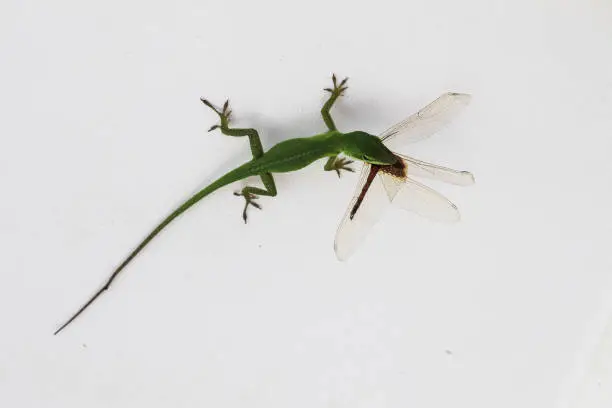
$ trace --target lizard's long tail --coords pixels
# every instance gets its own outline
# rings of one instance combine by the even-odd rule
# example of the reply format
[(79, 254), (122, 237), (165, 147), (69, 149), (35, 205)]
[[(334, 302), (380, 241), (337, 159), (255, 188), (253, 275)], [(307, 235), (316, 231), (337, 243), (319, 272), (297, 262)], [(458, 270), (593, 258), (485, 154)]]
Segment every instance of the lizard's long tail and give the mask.
[(119, 274), (147, 245), (156, 236), (175, 219), (205, 197), (219, 189), (231, 183), (239, 180), (245, 177), (244, 170), (246, 164), (231, 171), (198, 192), (177, 208), (170, 214), (154, 229), (149, 234), (125, 259), (113, 272), (103, 286), (69, 319), (54, 332), (55, 336), (76, 319), (80, 315), (99, 297), (109, 288), (111, 284)]

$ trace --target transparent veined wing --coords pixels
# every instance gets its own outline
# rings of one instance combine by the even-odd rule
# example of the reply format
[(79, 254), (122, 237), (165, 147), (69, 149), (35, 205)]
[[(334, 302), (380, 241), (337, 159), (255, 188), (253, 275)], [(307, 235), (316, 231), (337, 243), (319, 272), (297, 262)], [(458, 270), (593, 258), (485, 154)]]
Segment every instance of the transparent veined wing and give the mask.
[(360, 180), (356, 188), (354, 195), (338, 228), (335, 239), (334, 248), (336, 255), (339, 260), (344, 260), (348, 259), (365, 239), (367, 235), (375, 224), (379, 221), (390, 204), (385, 187), (382, 184), (380, 178), (376, 176), (377, 168), (368, 164), (364, 163), (361, 171)]
[(396, 184), (397, 185), (393, 200), (393, 205), (398, 207), (415, 213), (431, 220), (445, 222), (455, 222), (460, 220), (460, 214), (457, 207), (445, 197), (434, 190), (414, 180), (407, 178), (404, 180), (394, 178), (388, 174), (380, 173), (380, 177), (384, 179), (383, 184), (386, 185)]
[(456, 206), (445, 197), (434, 190), (412, 179), (395, 175), (384, 171), (384, 167), (374, 166), (364, 163), (356, 190), (337, 231), (334, 247), (338, 260), (347, 260), (365, 239), (372, 228), (382, 217), (390, 204), (435, 221), (448, 222), (456, 222), (461, 218)]
[(459, 171), (425, 162), (411, 157), (395, 153), (398, 156), (404, 161), (407, 170), (407, 174), (419, 177), (440, 181), (451, 184), (462, 186), (466, 186), (474, 184), (475, 180), (473, 174), (467, 171)]
[(381, 172), (377, 175), (385, 189), (385, 191), (390, 202), (392, 202), (395, 198), (404, 185), (406, 179), (404, 178), (395, 177)]
[(380, 136), (384, 143), (388, 144), (393, 141), (394, 144), (403, 143), (410, 143), (422, 140), (436, 133), (443, 128), (459, 115), (469, 103), (471, 99), (470, 94), (454, 93), (449, 92), (442, 95), (416, 113), (383, 132)]

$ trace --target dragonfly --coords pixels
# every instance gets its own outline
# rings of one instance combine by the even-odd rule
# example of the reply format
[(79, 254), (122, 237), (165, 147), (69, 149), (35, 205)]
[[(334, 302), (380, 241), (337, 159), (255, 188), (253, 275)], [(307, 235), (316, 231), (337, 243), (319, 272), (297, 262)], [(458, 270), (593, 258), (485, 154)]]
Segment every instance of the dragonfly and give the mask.
[[(429, 163), (392, 151), (399, 158), (394, 165), (381, 166), (364, 162), (356, 189), (343, 218), (337, 230), (334, 245), (335, 254), (339, 260), (347, 260), (363, 242), (370, 231), (381, 218), (385, 210), (392, 205), (415, 213), (432, 220), (444, 222), (456, 222), (460, 220), (460, 214), (457, 206), (441, 194), (412, 178), (415, 177), (436, 180), (455, 185), (464, 186), (474, 184), (475, 180), (473, 174), (467, 171), (459, 171)], [(435, 134), (452, 122), (470, 102), (471, 94), (449, 92), (443, 94), (414, 114), (383, 132), (379, 137), (385, 145), (401, 143), (412, 143), (423, 140)]]

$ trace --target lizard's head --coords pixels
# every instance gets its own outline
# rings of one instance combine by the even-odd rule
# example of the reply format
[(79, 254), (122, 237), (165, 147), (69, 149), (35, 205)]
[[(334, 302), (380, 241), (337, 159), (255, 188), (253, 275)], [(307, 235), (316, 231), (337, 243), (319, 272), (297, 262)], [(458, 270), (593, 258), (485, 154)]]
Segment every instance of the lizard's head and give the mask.
[(382, 142), (379, 138), (362, 131), (356, 131), (344, 134), (343, 153), (355, 159), (372, 164), (381, 165), (390, 165), (395, 163), (398, 159)]

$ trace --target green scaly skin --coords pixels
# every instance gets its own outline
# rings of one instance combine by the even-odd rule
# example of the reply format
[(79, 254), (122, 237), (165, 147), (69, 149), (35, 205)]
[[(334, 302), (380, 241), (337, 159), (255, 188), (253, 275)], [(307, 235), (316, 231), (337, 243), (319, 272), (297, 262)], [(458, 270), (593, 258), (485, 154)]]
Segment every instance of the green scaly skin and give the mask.
[(345, 79), (338, 84), (334, 74), (333, 79), (333, 88), (325, 88), (331, 95), (322, 108), (321, 113), (324, 121), (328, 128), (327, 132), (309, 137), (290, 139), (279, 143), (266, 152), (264, 152), (257, 130), (250, 128), (229, 128), (231, 111), (227, 100), (220, 111), (204, 98), (203, 103), (215, 111), (220, 116), (220, 124), (211, 127), (209, 131), (219, 128), (224, 135), (240, 137), (248, 136), (253, 159), (229, 172), (195, 194), (176, 209), (157, 226), (149, 234), (127, 257), (113, 272), (102, 288), (97, 292), (65, 323), (56, 330), (56, 335), (73, 321), (103, 293), (107, 290), (118, 275), (165, 227), (205, 197), (227, 185), (252, 176), (259, 176), (265, 188), (248, 186), (234, 194), (244, 197), (245, 205), (242, 215), (245, 222), (247, 221), (247, 210), (250, 205), (260, 209), (260, 205), (254, 201), (260, 196), (277, 196), (277, 191), (272, 174), (297, 171), (322, 158), (328, 158), (323, 170), (336, 171), (339, 177), (341, 170), (353, 171), (348, 165), (353, 161), (337, 157), (342, 153), (355, 159), (374, 164), (386, 165), (395, 163), (396, 159), (395, 155), (385, 147), (377, 137), (360, 131), (345, 133), (338, 131), (330, 114), (330, 110), (335, 102), (347, 88)]

